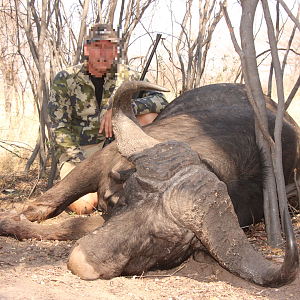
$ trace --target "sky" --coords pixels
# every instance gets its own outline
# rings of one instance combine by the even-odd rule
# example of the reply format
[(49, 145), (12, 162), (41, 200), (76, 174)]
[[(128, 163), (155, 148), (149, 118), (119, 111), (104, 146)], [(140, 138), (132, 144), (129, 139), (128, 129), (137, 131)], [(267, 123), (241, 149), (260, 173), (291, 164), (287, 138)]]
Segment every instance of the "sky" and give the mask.
[[(150, 32), (158, 32), (163, 34), (163, 37), (167, 37), (173, 33), (173, 34), (178, 36), (181, 29), (180, 24), (182, 22), (186, 9), (185, 0), (160, 0), (158, 4), (155, 8), (155, 14), (153, 19), (149, 17), (143, 19), (144, 25)], [(239, 38), (239, 27), (241, 15), (241, 8), (239, 3), (235, 0), (228, 0), (227, 10), (235, 31), (236, 37)], [(222, 18), (216, 29), (215, 33), (221, 40), (223, 45), (225, 40), (230, 42), (230, 38), (228, 29), (224, 19)], [(193, 1), (192, 8), (193, 22), (192, 26), (197, 30), (199, 19), (199, 1)], [(256, 31), (260, 25), (262, 12), (260, 2), (257, 9), (257, 14), (254, 26)], [(297, 6), (293, 4), (299, 2), (294, 0), (285, 0), (285, 2), (291, 10), (293, 7), (297, 8)], [(275, 12), (275, 0), (268, 0), (271, 12)], [(136, 35), (141, 35), (145, 34), (145, 30), (139, 25), (139, 30), (137, 30)], [(139, 47), (143, 47), (145, 43), (145, 38), (141, 38), (139, 42)], [(293, 10), (294, 16), (298, 12), (293, 9)], [(173, 12), (171, 20), (171, 11)], [(146, 37), (150, 41), (150, 37)]]

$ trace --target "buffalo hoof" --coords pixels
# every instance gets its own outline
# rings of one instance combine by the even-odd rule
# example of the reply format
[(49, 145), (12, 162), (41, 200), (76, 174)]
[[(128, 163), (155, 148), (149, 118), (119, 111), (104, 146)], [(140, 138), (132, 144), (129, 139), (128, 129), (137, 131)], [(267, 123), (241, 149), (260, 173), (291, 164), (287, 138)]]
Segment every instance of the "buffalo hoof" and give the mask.
[(88, 280), (94, 280), (99, 278), (99, 273), (95, 271), (93, 267), (87, 262), (86, 258), (85, 253), (81, 250), (80, 245), (76, 245), (69, 257), (67, 265), (68, 269), (75, 275), (79, 276), (81, 279)]

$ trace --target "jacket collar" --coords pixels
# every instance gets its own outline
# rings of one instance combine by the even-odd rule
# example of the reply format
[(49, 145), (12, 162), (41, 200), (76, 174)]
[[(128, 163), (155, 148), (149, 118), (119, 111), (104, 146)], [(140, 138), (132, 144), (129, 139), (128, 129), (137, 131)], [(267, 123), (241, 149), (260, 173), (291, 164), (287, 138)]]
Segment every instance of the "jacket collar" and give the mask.
[(74, 73), (74, 77), (79, 80), (86, 84), (91, 84), (91, 81), (87, 71), (84, 63), (77, 65), (73, 67)]

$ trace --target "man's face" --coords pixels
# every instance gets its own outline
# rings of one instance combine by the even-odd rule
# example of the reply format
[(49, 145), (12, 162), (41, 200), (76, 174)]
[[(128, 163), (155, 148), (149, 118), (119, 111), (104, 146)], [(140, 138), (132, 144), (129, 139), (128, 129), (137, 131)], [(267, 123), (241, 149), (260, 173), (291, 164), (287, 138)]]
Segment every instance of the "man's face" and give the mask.
[(109, 70), (115, 59), (117, 55), (117, 50), (116, 46), (113, 42), (106, 40), (99, 40), (101, 41), (96, 41), (89, 44), (84, 44), (84, 54), (89, 57), (88, 64), (87, 63), (88, 72), (96, 77), (101, 77), (106, 74), (107, 70)]

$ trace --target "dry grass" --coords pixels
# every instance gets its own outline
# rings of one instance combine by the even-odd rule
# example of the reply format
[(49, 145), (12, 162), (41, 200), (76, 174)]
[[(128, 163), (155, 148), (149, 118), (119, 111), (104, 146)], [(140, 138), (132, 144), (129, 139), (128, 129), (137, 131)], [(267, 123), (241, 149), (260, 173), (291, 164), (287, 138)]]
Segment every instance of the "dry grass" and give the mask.
[[(25, 165), (33, 150), (37, 139), (39, 122), (38, 121), (38, 116), (34, 114), (33, 108), (24, 110), (22, 115), (18, 110), (17, 112), (14, 105), (9, 113), (4, 112), (4, 99), (0, 97), (0, 117), (1, 121), (0, 130), (0, 170), (2, 174), (8, 174), (24, 170)], [(30, 107), (30, 103), (24, 103), (26, 108)]]

